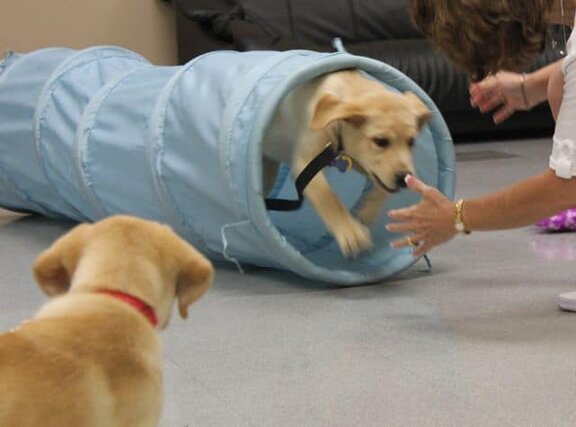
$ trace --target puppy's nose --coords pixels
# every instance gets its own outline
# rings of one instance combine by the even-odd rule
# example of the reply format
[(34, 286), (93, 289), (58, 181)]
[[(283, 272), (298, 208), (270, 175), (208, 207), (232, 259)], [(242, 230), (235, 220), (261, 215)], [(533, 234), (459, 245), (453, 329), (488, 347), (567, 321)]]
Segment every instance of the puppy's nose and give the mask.
[(409, 172), (405, 171), (404, 172), (400, 172), (396, 174), (396, 184), (397, 188), (406, 188), (406, 184), (405, 179)]

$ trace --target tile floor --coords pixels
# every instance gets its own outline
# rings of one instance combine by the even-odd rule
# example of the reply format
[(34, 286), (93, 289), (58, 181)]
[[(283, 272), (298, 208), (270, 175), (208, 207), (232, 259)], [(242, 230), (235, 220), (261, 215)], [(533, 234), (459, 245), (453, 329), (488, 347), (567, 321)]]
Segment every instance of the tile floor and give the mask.
[[(483, 426), (576, 426), (576, 315), (560, 311), (555, 304), (555, 294), (576, 289), (576, 234), (543, 235), (530, 227), (506, 232), (478, 233), (457, 239), (431, 253), (432, 273), (422, 273), (416, 267), (385, 283), (363, 287), (333, 288), (302, 280), (287, 273), (257, 270), (241, 275), (232, 268), (219, 267), (214, 288), (192, 308), (187, 322), (176, 318), (162, 336), (165, 344), (165, 404), (161, 427), (210, 426)], [(30, 265), (37, 254), (71, 225), (38, 217), (18, 217), (0, 211), (0, 329), (7, 329), (30, 316), (45, 299), (32, 280)], [(546, 168), (550, 139), (527, 140), (458, 145), (458, 196), (470, 198)]]

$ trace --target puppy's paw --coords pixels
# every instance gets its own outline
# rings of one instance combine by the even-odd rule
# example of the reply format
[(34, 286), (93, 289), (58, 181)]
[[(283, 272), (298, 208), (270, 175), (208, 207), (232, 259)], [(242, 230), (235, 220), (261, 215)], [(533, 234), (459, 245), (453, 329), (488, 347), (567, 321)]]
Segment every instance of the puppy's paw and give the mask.
[(334, 236), (336, 239), (343, 255), (348, 258), (355, 257), (363, 251), (371, 249), (373, 245), (369, 229), (355, 219), (350, 218), (350, 220), (343, 224), (334, 231)]

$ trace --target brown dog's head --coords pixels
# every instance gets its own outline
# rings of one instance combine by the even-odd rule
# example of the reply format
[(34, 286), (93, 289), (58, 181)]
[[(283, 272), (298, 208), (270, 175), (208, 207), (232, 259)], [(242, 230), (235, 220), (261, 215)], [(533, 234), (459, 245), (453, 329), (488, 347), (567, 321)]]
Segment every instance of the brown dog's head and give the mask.
[(154, 222), (128, 216), (114, 216), (91, 225), (85, 224), (76, 227), (55, 242), (38, 257), (34, 265), (34, 276), (41, 287), (48, 296), (61, 295), (69, 290), (84, 292), (103, 290), (112, 290), (126, 292), (139, 298), (155, 309), (161, 329), (167, 325), (174, 300), (178, 299), (179, 311), (184, 319), (187, 315), (187, 308), (206, 291), (212, 282), (213, 272), (212, 264), (193, 247), (178, 236), (170, 227)]
[[(312, 116), (311, 127), (314, 131), (329, 129), (333, 132), (341, 132), (344, 152), (351, 157), (373, 182), (388, 192), (394, 192), (405, 186), (404, 179), (407, 173), (414, 174), (414, 168), (412, 156), (412, 148), (415, 139), (424, 125), (430, 118), (430, 112), (422, 101), (411, 92), (400, 94), (386, 90), (379, 82), (364, 79), (362, 86), (343, 99), (332, 93), (324, 93), (319, 97)], [(337, 122), (342, 123), (340, 128), (333, 126)]]

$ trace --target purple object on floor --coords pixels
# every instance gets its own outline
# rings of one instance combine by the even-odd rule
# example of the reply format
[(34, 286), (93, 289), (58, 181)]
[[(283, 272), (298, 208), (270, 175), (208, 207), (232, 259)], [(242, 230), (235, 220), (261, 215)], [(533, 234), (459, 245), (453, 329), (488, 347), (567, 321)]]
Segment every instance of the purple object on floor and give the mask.
[(576, 208), (571, 208), (550, 217), (537, 222), (537, 226), (544, 231), (552, 232), (567, 231), (572, 231), (576, 230)]

